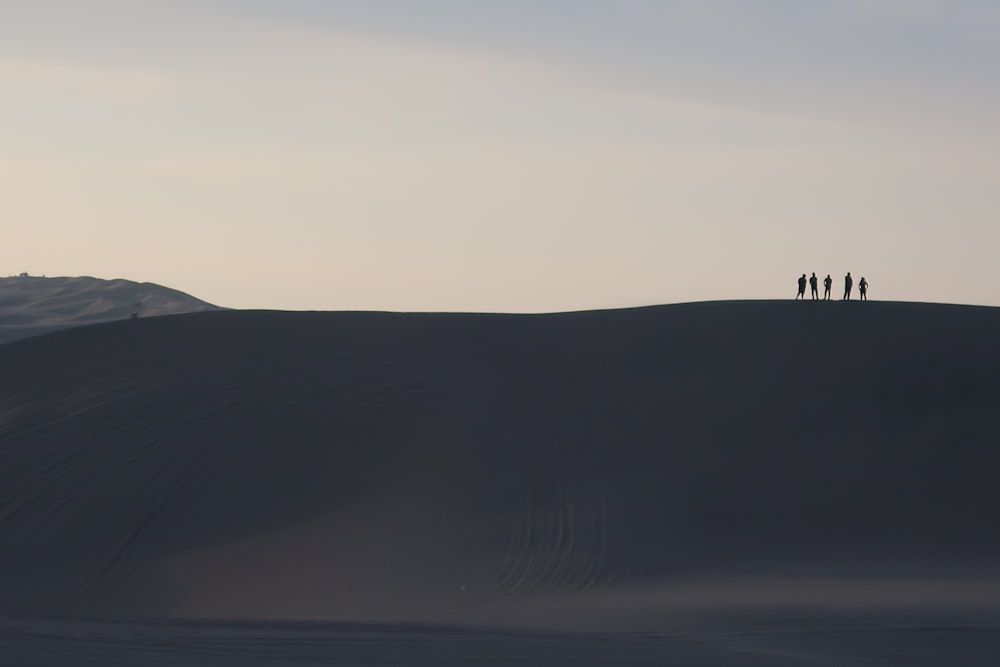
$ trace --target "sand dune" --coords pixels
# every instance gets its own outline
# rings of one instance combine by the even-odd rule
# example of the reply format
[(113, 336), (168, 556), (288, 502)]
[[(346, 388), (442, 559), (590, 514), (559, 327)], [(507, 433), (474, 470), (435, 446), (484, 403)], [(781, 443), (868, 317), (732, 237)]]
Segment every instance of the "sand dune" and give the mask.
[(893, 628), (880, 630), (845, 628), (801, 632), (614, 634), (536, 632), (448, 626), (302, 622), (216, 621), (78, 621), (0, 618), (0, 654), (8, 665), (68, 665), (84, 667), (237, 665), (241, 667), (272, 667), (279, 664), (300, 667), (379, 665), (427, 667), (480, 665), (485, 667), (570, 665), (592, 667), (658, 667), (677, 665), (683, 667), (774, 667), (888, 665), (923, 667), (958, 665), (965, 667), (992, 667), (1000, 663), (1000, 632), (985, 628)]
[[(1000, 453), (1000, 309), (896, 303), (717, 302), (611, 311), (541, 315), (207, 312), (83, 327), (0, 346), (0, 615), (87, 618), (227, 618), (418, 624), (556, 632), (661, 633), (946, 626), (992, 628), (1000, 617), (1000, 487), (996, 482)], [(773, 660), (732, 664), (803, 664), (776, 661), (783, 641), (759, 640)], [(995, 633), (976, 636), (983, 656), (997, 644)], [(680, 648), (660, 644), (659, 660)]]
[(81, 325), (129, 318), (134, 311), (144, 317), (212, 310), (219, 308), (184, 293), (151, 283), (138, 283), (126, 280), (106, 280), (89, 277), (44, 277), (26, 276), (0, 278), (0, 343)]

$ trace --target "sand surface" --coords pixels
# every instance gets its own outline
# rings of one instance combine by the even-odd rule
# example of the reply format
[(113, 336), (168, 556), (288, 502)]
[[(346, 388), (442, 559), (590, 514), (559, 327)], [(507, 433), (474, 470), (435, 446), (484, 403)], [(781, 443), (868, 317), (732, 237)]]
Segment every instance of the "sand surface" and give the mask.
[(722, 302), (552, 315), (212, 312), (113, 322), (0, 345), (0, 655), (13, 664), (379, 664), (983, 665), (1000, 663), (1000, 485), (1000, 309), (923, 304), (875, 303)]
[(130, 318), (133, 311), (142, 317), (214, 310), (219, 308), (182, 292), (151, 283), (139, 283), (122, 279), (108, 280), (90, 277), (15, 277), (0, 278), (0, 343), (82, 325)]

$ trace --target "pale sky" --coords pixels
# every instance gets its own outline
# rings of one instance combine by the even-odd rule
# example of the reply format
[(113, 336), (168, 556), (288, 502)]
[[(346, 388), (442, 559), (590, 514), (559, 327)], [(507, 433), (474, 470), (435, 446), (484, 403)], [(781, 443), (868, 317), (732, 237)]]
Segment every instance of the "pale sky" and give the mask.
[(89, 275), (160, 283), (224, 306), (243, 308), (501, 311), (536, 312), (741, 298), (792, 298), (800, 273), (833, 274), (836, 295), (846, 271), (869, 280), (871, 299), (1000, 304), (1000, 2), (979, 0), (0, 0), (0, 221), (0, 274)]

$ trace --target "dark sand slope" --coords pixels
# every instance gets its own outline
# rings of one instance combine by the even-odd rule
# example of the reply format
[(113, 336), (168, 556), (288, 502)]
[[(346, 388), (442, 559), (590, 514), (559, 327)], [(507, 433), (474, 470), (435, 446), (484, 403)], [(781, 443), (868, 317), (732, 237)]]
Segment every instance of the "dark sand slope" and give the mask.
[(182, 292), (151, 283), (139, 283), (122, 279), (108, 280), (90, 277), (50, 277), (0, 277), (0, 343), (72, 327), (129, 318), (134, 310), (144, 317), (220, 309)]
[[(892, 303), (718, 302), (617, 311), (538, 315), (215, 312), (109, 323), (10, 343), (0, 347), (0, 614), (11, 616), (194, 617), (463, 624), (575, 631), (647, 632), (851, 627), (989, 626), (1000, 618), (1000, 484), (1000, 309)], [(773, 640), (757, 652), (774, 657), (784, 642)], [(975, 640), (996, 648), (996, 634)]]

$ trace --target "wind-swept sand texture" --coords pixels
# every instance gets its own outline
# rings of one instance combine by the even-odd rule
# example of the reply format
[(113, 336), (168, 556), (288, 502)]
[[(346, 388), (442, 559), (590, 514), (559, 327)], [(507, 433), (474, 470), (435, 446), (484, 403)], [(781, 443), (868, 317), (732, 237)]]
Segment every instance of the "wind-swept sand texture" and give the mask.
[[(0, 652), (55, 662), (83, 636), (93, 664), (184, 664), (245, 664), (335, 660), (340, 664), (638, 664), (998, 664), (1000, 649), (1000, 532), (996, 528), (1000, 499), (1000, 309), (901, 303), (720, 302), (552, 315), (218, 312), (113, 322), (0, 346), (0, 615)], [(148, 621), (155, 618), (258, 619), (252, 623)]]
[(26, 276), (0, 278), (0, 343), (82, 325), (130, 318), (134, 310), (143, 317), (215, 310), (219, 308), (182, 292), (151, 283), (138, 283), (121, 279), (107, 280), (90, 277), (44, 277)]

